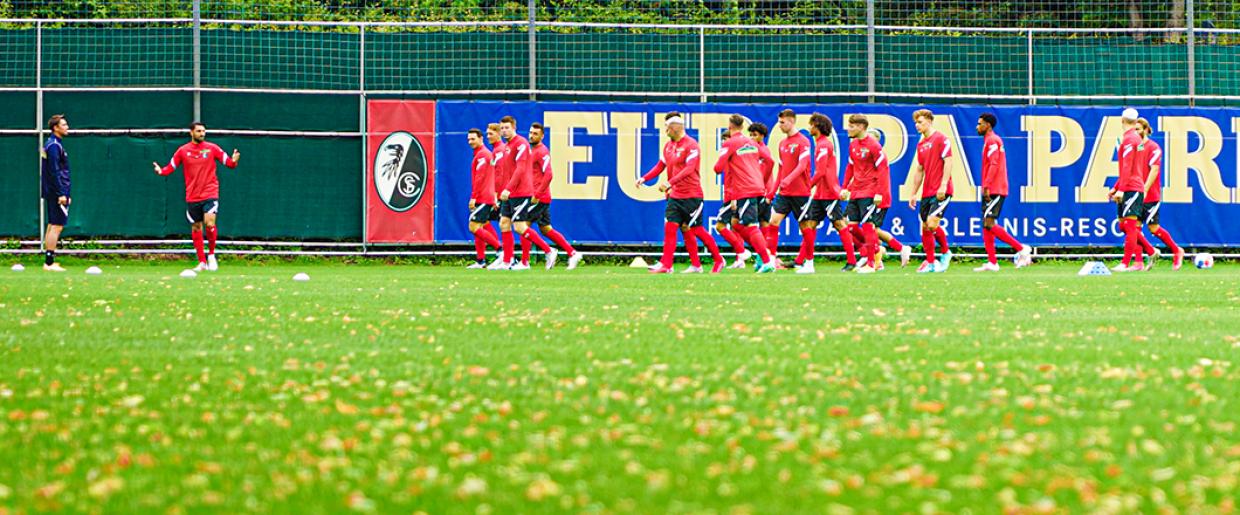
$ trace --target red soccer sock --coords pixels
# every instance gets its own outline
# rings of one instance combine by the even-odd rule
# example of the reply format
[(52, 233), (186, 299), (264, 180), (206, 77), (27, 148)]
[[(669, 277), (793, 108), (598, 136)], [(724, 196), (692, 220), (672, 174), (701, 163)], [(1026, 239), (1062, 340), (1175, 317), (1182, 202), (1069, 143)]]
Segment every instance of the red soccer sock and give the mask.
[(474, 241), (477, 261), (485, 261), (485, 256), (486, 244), (483, 240), (481, 234), (485, 232), (480, 229), (473, 233), (474, 235)]
[(511, 231), (502, 231), (502, 235), (501, 235), (503, 254), (502, 254), (504, 262), (511, 263), (514, 255), (514, 239)]
[(802, 238), (802, 242), (800, 252), (796, 259), (796, 263), (801, 264), (808, 260), (812, 261), (814, 256), (817, 227), (801, 228)]
[(660, 262), (664, 268), (671, 268), (674, 260), (674, 253), (677, 243), (677, 234), (679, 230), (679, 226), (672, 222), (665, 222), (664, 229), (663, 253)]
[(742, 239), (733, 231), (725, 227), (718, 231), (721, 237), (732, 246), (734, 253), (739, 257), (744, 251), (744, 244)]
[(201, 263), (205, 263), (206, 259), (204, 250), (203, 231), (196, 229), (192, 231), (192, 237), (198, 260)]
[(763, 263), (768, 263), (772, 260), (762, 234), (758, 227), (741, 225), (740, 228), (743, 236), (745, 236)]
[(545, 241), (533, 228), (528, 228), (522, 235), (523, 239), (527, 239), (533, 243), (538, 249), (545, 253), (549, 253), (551, 249), (549, 245)]
[(999, 226), (997, 226), (990, 228), (984, 228), (983, 233), (984, 246), (987, 254), (989, 263), (993, 264), (997, 264), (996, 248), (995, 241), (995, 235), (993, 229)]
[(948, 247), (947, 236), (945, 230), (941, 226), (936, 229), (934, 233), (939, 246), (941, 247), (938, 253), (946, 253), (950, 252), (950, 248)]
[(851, 229), (846, 227), (845, 230), (839, 232), (840, 239), (844, 250), (847, 263), (851, 265), (856, 265), (857, 260), (854, 245), (854, 239)]
[(1023, 251), (1023, 245), (1008, 233), (1006, 231), (1001, 225), (995, 224), (990, 230), (996, 238), (1012, 247), (1017, 252)]
[(481, 260), (485, 259), (485, 253), (486, 245), (497, 249), (502, 247), (501, 243), (493, 231), (488, 231), (483, 228), (475, 232), (475, 238), (483, 245), (481, 248), (482, 250), (479, 254), (479, 259)]
[(1136, 220), (1129, 219), (1125, 218), (1121, 223), (1121, 227), (1125, 233), (1124, 248), (1124, 256), (1122, 263), (1128, 266), (1134, 258), (1140, 260), (1141, 254), (1141, 248), (1138, 240), (1139, 232), (1139, 227)]
[(1160, 226), (1158, 230), (1152, 233), (1168, 246), (1169, 250), (1175, 253), (1179, 251), (1179, 247), (1172, 238), (1171, 234), (1163, 227)]
[(561, 233), (553, 229), (548, 229), (544, 234), (558, 246), (570, 255), (574, 254), (575, 250), (572, 246)]
[(1151, 256), (1155, 254), (1155, 250), (1143, 233), (1139, 231), (1138, 234), (1138, 242), (1145, 254)]
[(682, 232), (684, 242), (686, 250), (690, 257), (691, 265), (695, 267), (701, 267), (701, 261), (699, 253), (698, 243), (696, 237), (688, 230)]
[(692, 234), (706, 246), (715, 262), (720, 262), (723, 258), (720, 249), (705, 227), (701, 226), (697, 226), (692, 228)]
[(892, 250), (896, 252), (901, 252), (903, 249), (903, 244), (897, 239), (893, 236), (887, 243)]
[(521, 263), (528, 265), (530, 256), (531, 246), (531, 240), (522, 233), (520, 241), (521, 253)]
[(217, 235), (217, 226), (210, 226), (205, 228), (205, 234), (207, 241), (209, 245), (209, 254), (214, 254), (216, 249)]
[(876, 228), (871, 224), (868, 223), (861, 226), (862, 231), (865, 239), (865, 245), (867, 256), (869, 260), (868, 266), (876, 267), (875, 261), (877, 257), (878, 244), (878, 240)]
[(778, 245), (780, 226), (772, 224), (762, 228), (762, 232), (769, 252), (774, 253), (778, 253)]
[(929, 230), (923, 230), (922, 235), (922, 239), (923, 249), (926, 255), (925, 260), (933, 263), (936, 259), (935, 246), (935, 231)]

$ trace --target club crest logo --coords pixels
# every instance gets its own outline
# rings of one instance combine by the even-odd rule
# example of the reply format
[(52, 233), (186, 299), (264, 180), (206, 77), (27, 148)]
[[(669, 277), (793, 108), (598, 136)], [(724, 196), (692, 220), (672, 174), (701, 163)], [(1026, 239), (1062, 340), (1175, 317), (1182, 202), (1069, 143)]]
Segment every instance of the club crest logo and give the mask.
[(401, 131), (390, 134), (377, 149), (373, 162), (374, 180), (376, 191), (386, 206), (396, 212), (408, 211), (421, 200), (427, 186), (429, 173), (425, 151), (416, 138), (410, 133)]

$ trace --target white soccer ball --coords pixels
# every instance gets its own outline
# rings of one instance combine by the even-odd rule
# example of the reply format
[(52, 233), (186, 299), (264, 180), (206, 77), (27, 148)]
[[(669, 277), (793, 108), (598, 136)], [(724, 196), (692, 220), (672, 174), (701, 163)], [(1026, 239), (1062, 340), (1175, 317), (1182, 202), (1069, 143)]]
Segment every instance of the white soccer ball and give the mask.
[(195, 278), (198, 274), (194, 270), (190, 269), (185, 269), (180, 273), (180, 277), (185, 278)]
[(95, 266), (92, 266), (85, 270), (85, 274), (92, 275), (101, 275), (102, 271), (99, 267)]
[(25, 270), (24, 266), (22, 264), (18, 263), (13, 265), (12, 264), (11, 270), (15, 272), (21, 272)]
[(307, 281), (311, 280), (307, 273), (299, 273), (293, 276), (293, 280), (301, 282)]
[(1212, 255), (1208, 253), (1199, 253), (1194, 258), (1194, 265), (1199, 269), (1208, 269), (1213, 267), (1214, 263), (1214, 259)]

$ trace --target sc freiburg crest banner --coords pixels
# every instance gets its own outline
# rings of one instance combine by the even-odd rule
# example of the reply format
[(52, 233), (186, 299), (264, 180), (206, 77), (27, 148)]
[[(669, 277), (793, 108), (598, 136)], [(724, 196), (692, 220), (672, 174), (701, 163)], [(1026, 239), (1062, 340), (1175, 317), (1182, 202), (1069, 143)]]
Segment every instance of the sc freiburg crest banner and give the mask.
[(365, 241), (373, 243), (430, 243), (434, 242), (435, 188), (434, 160), (435, 140), (435, 101), (374, 100), (368, 102), (367, 111), (368, 136), (366, 144), (368, 160), (366, 172), (366, 213)]

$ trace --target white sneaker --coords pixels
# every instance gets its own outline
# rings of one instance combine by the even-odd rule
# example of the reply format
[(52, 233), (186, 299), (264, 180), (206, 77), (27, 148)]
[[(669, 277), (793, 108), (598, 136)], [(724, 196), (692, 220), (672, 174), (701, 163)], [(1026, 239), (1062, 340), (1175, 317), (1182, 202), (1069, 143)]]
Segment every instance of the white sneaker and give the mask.
[(512, 265), (508, 270), (515, 271), (523, 271), (532, 269), (528, 263), (522, 263), (518, 262), (518, 263)]
[(1015, 255), (1014, 263), (1016, 268), (1022, 268), (1031, 265), (1031, 251), (1029, 247), (1025, 246)]
[(737, 261), (742, 262), (746, 261), (754, 255), (748, 250), (743, 250), (742, 253), (737, 256)]
[(510, 268), (511, 264), (507, 262), (503, 261), (502, 257), (497, 257), (491, 264), (487, 266), (487, 270), (506, 270)]
[[(738, 257), (738, 259), (731, 264), (726, 267), (729, 269), (743, 269), (747, 267), (745, 260)], [(748, 252), (745, 253), (740, 256), (747, 256)]]
[(796, 269), (796, 274), (802, 274), (807, 275), (816, 273), (814, 263), (815, 262), (811, 260), (809, 260), (804, 262), (801, 266)]
[(691, 266), (680, 272), (683, 274), (699, 274), (703, 273), (703, 269), (699, 266)]
[(916, 273), (922, 274), (927, 273), (932, 273), (936, 272), (937, 266), (935, 262), (929, 261), (924, 261), (918, 268)]
[(196, 272), (202, 272), (208, 270), (208, 266), (207, 263), (203, 262), (199, 262), (197, 266), (192, 269)]
[(207, 271), (218, 271), (218, 263), (214, 253), (212, 253), (207, 255)]
[(475, 262), (468, 266), (467, 265), (467, 269), (486, 269), (487, 265), (483, 262), (481, 262), (475, 261)]
[(559, 252), (555, 249), (551, 249), (546, 255), (546, 269), (551, 270), (554, 266), (557, 260)]
[(875, 268), (868, 266), (859, 266), (855, 271), (856, 273), (861, 274), (872, 274), (876, 272)]
[(869, 261), (867, 257), (862, 256), (860, 257), (859, 257), (856, 265), (858, 268), (867, 266)]
[(1111, 271), (1116, 272), (1126, 272), (1130, 271), (1130, 266), (1125, 265), (1121, 262), (1111, 268)]
[(58, 263), (55, 262), (50, 265), (46, 264), (42, 266), (45, 271), (58, 272), (64, 272), (67, 270)]
[(567, 263), (567, 270), (574, 270), (582, 260), (584, 256), (579, 252), (575, 252), (569, 256)]
[(912, 249), (909, 245), (904, 245), (900, 251), (900, 255), (901, 267), (906, 267), (910, 261), (911, 257), (911, 253)]
[(952, 253), (949, 251), (945, 253), (938, 256), (938, 264), (936, 272), (945, 272), (949, 268), (952, 258)]
[(987, 261), (981, 266), (977, 267), (972, 270), (975, 272), (997, 272), (1001, 270), (998, 264)]

